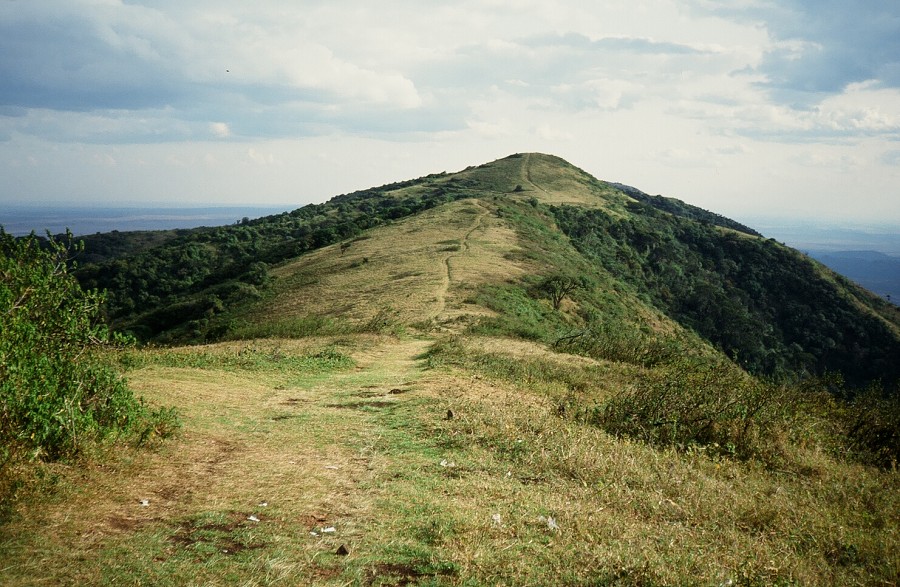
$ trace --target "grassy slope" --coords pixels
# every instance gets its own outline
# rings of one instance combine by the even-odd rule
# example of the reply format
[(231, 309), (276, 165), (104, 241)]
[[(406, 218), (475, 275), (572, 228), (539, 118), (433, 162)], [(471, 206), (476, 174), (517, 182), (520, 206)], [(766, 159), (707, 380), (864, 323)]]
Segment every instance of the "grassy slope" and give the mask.
[[(616, 439), (555, 409), (568, 388), (559, 375), (591, 382), (595, 393), (607, 393), (630, 379), (634, 367), (549, 353), (539, 345), (486, 338), (456, 339), (456, 350), (421, 358), (430, 341), (362, 335), (335, 340), (243, 342), (144, 353), (131, 360), (131, 385), (151, 401), (177, 405), (184, 415), (186, 432), (154, 453), (120, 455), (101, 467), (57, 468), (55, 495), (20, 506), (19, 515), (3, 529), (0, 547), (4, 584), (297, 585), (430, 585), (876, 584), (889, 584), (900, 577), (898, 474), (838, 463), (811, 449), (802, 470), (780, 472), (696, 452), (681, 453)], [(336, 554), (343, 544), (350, 554)]]
[[(432, 181), (476, 182), (484, 198), (460, 201), (367, 232), (347, 248), (327, 247), (275, 268), (273, 287), (234, 332), (248, 338), (331, 329), (336, 334), (296, 340), (242, 340), (200, 347), (141, 350), (125, 360), (131, 385), (153, 405), (175, 405), (184, 416), (184, 433), (151, 453), (120, 452), (99, 465), (51, 468), (46, 471), (47, 496), (20, 503), (12, 521), (0, 530), (0, 571), (4, 584), (296, 585), (463, 585), (896, 584), (900, 579), (900, 479), (897, 474), (837, 459), (815, 437), (792, 439), (791, 458), (781, 466), (729, 459), (702, 447), (685, 452), (619, 439), (576, 417), (567, 407), (599, 403), (653, 370), (636, 361), (595, 360), (551, 351), (541, 343), (599, 316), (617, 330), (671, 336), (698, 346), (703, 344), (646, 302), (634, 289), (592, 269), (548, 223), (550, 218), (530, 201), (577, 203), (627, 215), (627, 196), (545, 156), (523, 155)], [(529, 279), (555, 271), (590, 274), (591, 288), (566, 299), (560, 313), (526, 292)], [(367, 323), (374, 330), (406, 331), (401, 337), (357, 333)], [(496, 337), (512, 331), (532, 341)]]

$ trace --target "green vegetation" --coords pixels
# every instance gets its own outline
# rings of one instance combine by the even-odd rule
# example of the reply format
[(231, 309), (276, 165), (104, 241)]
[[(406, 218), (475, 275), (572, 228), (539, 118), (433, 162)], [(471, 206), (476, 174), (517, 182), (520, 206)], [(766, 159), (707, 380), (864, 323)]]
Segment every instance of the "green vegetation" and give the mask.
[(84, 292), (67, 269), (67, 261), (74, 248), (70, 235), (66, 241), (49, 240), (44, 247), (36, 237), (16, 239), (0, 230), (0, 502), (5, 503), (19, 484), (17, 469), (24, 463), (37, 460), (52, 461), (74, 457), (93, 442), (130, 433), (142, 441), (155, 434), (167, 436), (178, 423), (169, 409), (151, 412), (140, 403), (108, 363), (103, 348), (123, 341), (110, 335), (105, 325), (99, 321), (102, 296), (95, 292)]
[(267, 283), (270, 266), (322, 247), (357, 237), (366, 229), (409, 216), (438, 205), (468, 196), (465, 182), (442, 181), (442, 174), (417, 180), (397, 183), (336, 197), (322, 205), (311, 204), (290, 212), (227, 226), (166, 233), (155, 240), (148, 238), (147, 233), (135, 233), (136, 242), (123, 241), (123, 232), (92, 236), (85, 254), (87, 259), (101, 261), (83, 264), (75, 273), (84, 288), (108, 291), (107, 313), (114, 328), (127, 331), (141, 340), (165, 343), (216, 340), (228, 334), (228, 317), (259, 298)]
[[(900, 476), (900, 397), (895, 386), (900, 326), (897, 313), (805, 257), (719, 216), (677, 201), (598, 181), (555, 157), (524, 153), (474, 168), (338, 197), (330, 203), (231, 227), (95, 241), (95, 265), (77, 271), (83, 280), (110, 288), (114, 325), (154, 340), (154, 344), (78, 355), (127, 370), (130, 386), (159, 405), (177, 405), (186, 431), (155, 451), (123, 451), (92, 467), (56, 467), (53, 494), (29, 494), (11, 506), (0, 539), (4, 582), (81, 584), (464, 585), (777, 585), (896, 584), (900, 578)], [(76, 287), (55, 244), (41, 250), (31, 238), (29, 251), (54, 257), (68, 299), (92, 301), (71, 313), (96, 317), (100, 296)], [(105, 341), (106, 332), (93, 323), (79, 329)], [(166, 346), (161, 341), (211, 342), (192, 346)], [(311, 230), (322, 237), (297, 241), (298, 233)]]
[(687, 328), (694, 330), (752, 373), (772, 376), (822, 374), (834, 370), (856, 386), (881, 378), (890, 388), (900, 379), (900, 339), (884, 319), (874, 311), (860, 311), (861, 294), (854, 298), (852, 285), (827, 278), (825, 269), (811, 260), (774, 242), (663, 213), (645, 204), (634, 203), (629, 217), (614, 216), (604, 211), (567, 206), (552, 208), (557, 222), (578, 250), (603, 270), (649, 298), (655, 306)]

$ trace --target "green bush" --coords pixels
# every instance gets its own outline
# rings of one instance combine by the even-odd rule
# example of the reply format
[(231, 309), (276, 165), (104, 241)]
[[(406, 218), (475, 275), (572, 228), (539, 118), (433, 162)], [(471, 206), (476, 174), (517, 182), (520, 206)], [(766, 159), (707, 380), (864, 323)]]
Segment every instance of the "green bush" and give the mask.
[(83, 291), (68, 270), (69, 255), (76, 249), (70, 233), (63, 241), (43, 241), (34, 236), (17, 240), (0, 228), (0, 481), (9, 482), (9, 470), (21, 463), (36, 460), (58, 460), (76, 455), (90, 442), (129, 431), (137, 425), (158, 428), (168, 434), (172, 429), (172, 414), (154, 419), (105, 360), (102, 350), (115, 341), (100, 320), (103, 296), (95, 291)]
[(855, 459), (865, 463), (887, 468), (895, 468), (900, 460), (900, 395), (886, 395), (876, 384), (852, 398), (848, 403), (841, 419), (849, 450)]
[(695, 445), (710, 447), (741, 458), (777, 456), (779, 435), (793, 412), (790, 391), (786, 388), (762, 383), (748, 376), (732, 364), (684, 357), (650, 371), (634, 385), (598, 406), (585, 410), (582, 418), (614, 434), (621, 434), (654, 444), (684, 447)]

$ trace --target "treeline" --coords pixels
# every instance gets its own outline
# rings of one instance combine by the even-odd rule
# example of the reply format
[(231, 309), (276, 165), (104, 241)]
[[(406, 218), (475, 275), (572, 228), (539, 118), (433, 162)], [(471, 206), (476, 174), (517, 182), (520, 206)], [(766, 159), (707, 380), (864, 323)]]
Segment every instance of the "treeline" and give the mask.
[[(150, 242), (150, 246), (139, 247), (122, 242), (124, 233), (97, 234), (88, 241), (84, 254), (87, 260), (75, 274), (84, 288), (106, 290), (108, 319), (114, 328), (128, 331), (140, 339), (163, 342), (194, 341), (217, 338), (225, 333), (215, 327), (213, 318), (238, 304), (258, 298), (268, 279), (268, 267), (311, 251), (358, 235), (368, 229), (471, 194), (463, 185), (434, 181), (443, 176), (438, 175), (339, 196), (324, 204), (311, 204), (293, 211), (227, 226), (182, 231), (159, 238), (159, 244), (153, 243), (141, 232), (134, 237)], [(117, 251), (125, 253), (99, 262), (89, 260)], [(421, 184), (423, 188), (408, 190), (398, 196), (396, 190)]]
[(851, 383), (859, 386), (878, 379), (891, 386), (900, 379), (900, 340), (874, 312), (864, 312), (849, 292), (856, 287), (841, 278), (830, 279), (820, 265), (795, 251), (771, 241), (666, 213), (647, 203), (634, 202), (628, 216), (613, 216), (602, 210), (565, 206), (551, 208), (557, 223), (580, 252), (602, 268), (628, 284), (672, 318), (706, 338), (752, 373), (771, 376), (839, 372)]

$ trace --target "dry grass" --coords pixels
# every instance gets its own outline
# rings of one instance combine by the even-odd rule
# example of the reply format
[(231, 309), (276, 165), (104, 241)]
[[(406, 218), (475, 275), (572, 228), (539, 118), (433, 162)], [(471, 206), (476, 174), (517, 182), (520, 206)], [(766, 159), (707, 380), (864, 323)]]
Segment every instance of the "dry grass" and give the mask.
[[(801, 473), (788, 474), (693, 452), (664, 451), (613, 437), (559, 414), (557, 401), (583, 373), (591, 373), (593, 387), (611, 392), (635, 367), (545, 352), (537, 345), (488, 339), (455, 339), (474, 356), (494, 354), (520, 365), (527, 378), (495, 376), (487, 363), (423, 370), (423, 355), (431, 341), (359, 335), (352, 338), (234, 343), (171, 351), (155, 351), (130, 377), (133, 386), (152, 402), (178, 405), (186, 425), (182, 435), (151, 454), (120, 454), (106, 465), (60, 470), (56, 496), (22, 505), (18, 519), (6, 527), (0, 543), (4, 584), (315, 585), (474, 585), (893, 584), (900, 576), (900, 491), (897, 474), (839, 463), (811, 450)], [(355, 365), (331, 371), (216, 367), (216, 357), (230, 358), (250, 344), (262, 355), (312, 356), (329, 347), (351, 355)], [(206, 367), (173, 367), (172, 353), (209, 356)], [(564, 382), (554, 376), (574, 371)], [(350, 553), (335, 554), (342, 544)]]
[(516, 248), (516, 236), (485, 204), (476, 200), (464, 200), (370, 231), (364, 239), (356, 240), (342, 253), (339, 245), (324, 248), (274, 270), (273, 275), (277, 280), (275, 297), (255, 314), (254, 319), (262, 321), (317, 314), (347, 318), (356, 321), (366, 321), (382, 309), (391, 308), (401, 324), (432, 322), (436, 324), (465, 321), (467, 316), (485, 315), (488, 311), (471, 303), (474, 292), (481, 284), (501, 281), (521, 276), (522, 270), (503, 256)]

